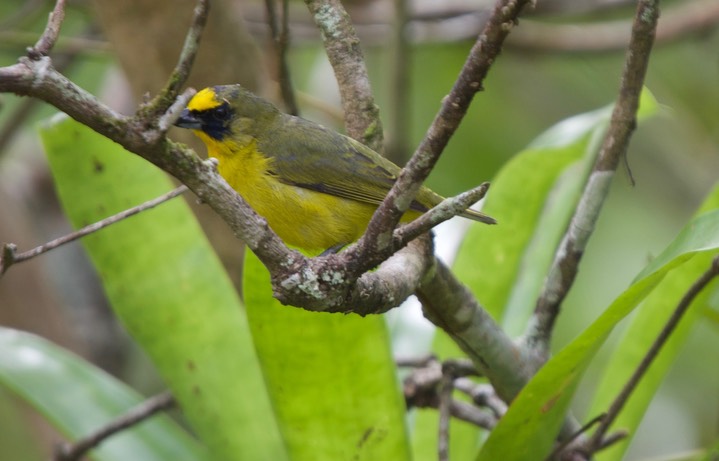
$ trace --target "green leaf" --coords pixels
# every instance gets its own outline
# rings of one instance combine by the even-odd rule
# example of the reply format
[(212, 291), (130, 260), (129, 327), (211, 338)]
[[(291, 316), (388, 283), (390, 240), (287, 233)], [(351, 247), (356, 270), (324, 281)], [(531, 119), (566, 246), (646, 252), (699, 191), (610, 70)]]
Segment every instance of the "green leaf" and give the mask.
[[(672, 256), (684, 252), (687, 258), (692, 257), (692, 249), (711, 249), (716, 245), (719, 232), (719, 212), (714, 211), (716, 217), (696, 220), (694, 226), (684, 229), (665, 251), (651, 262), (639, 276), (656, 271), (658, 267), (681, 265), (667, 275), (661, 283), (644, 301), (637, 311), (622, 338), (615, 347), (612, 357), (602, 373), (603, 378), (599, 385), (589, 412), (590, 417), (606, 410), (637, 367), (687, 290), (710, 266), (714, 255), (711, 251), (699, 254), (682, 264), (683, 259)], [(630, 436), (597, 454), (597, 460), (621, 460), (653, 397), (687, 339), (695, 322), (703, 314), (702, 309), (693, 308), (689, 309), (644, 376), (615, 422), (614, 427), (628, 430)], [(716, 187), (699, 210), (700, 215), (705, 211), (719, 209), (719, 187)], [(707, 305), (706, 299), (712, 294), (711, 290), (705, 290), (694, 300), (694, 307)]]
[(380, 316), (361, 317), (354, 315), (314, 313), (282, 305), (273, 298), (269, 273), (254, 255), (248, 252), (244, 272), (244, 299), (256, 347), (260, 356), (267, 384), (292, 461), (379, 460), (410, 460), (405, 423), (405, 406), (398, 384), (384, 319)]
[(657, 287), (667, 274), (694, 254), (719, 250), (719, 231), (710, 236), (704, 232), (708, 229), (719, 229), (719, 210), (703, 214), (691, 221), (660, 257), (666, 263), (660, 266), (650, 263), (651, 270), (642, 272), (642, 277), (638, 279), (614, 301), (604, 313), (575, 339), (555, 356), (539, 371), (514, 400), (507, 413), (493, 431), (478, 457), (479, 461), (498, 459), (510, 461), (543, 459), (551, 450), (554, 438), (560, 429), (578, 381), (586, 367), (614, 327)]
[[(142, 396), (114, 378), (80, 358), (37, 336), (0, 326), (0, 384), (10, 390), (44, 415), (61, 432), (72, 439), (86, 436), (143, 401)], [(132, 459), (147, 461), (164, 461), (170, 459), (177, 461), (210, 460), (209, 454), (183, 429), (165, 415), (156, 415), (146, 421), (108, 439), (93, 451), (93, 458), (102, 461), (124, 461)]]
[[(266, 390), (242, 306), (223, 268), (187, 206), (182, 200), (175, 200), (116, 224), (83, 239), (84, 244), (102, 280), (105, 291), (116, 313), (132, 336), (148, 354), (177, 399), (189, 422), (217, 459), (228, 460), (250, 459), (275, 461), (287, 459)], [(42, 127), (41, 133), (62, 205), (75, 227), (88, 224), (158, 196), (172, 187), (164, 173), (110, 141), (69, 119), (64, 118)]]

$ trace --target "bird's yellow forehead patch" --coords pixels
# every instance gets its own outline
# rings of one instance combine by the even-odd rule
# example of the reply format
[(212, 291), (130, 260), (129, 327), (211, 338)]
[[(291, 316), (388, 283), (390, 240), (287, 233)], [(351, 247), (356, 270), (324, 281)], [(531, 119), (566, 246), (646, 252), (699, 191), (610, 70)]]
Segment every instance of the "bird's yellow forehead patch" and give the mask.
[(200, 112), (210, 110), (215, 108), (222, 104), (222, 101), (217, 100), (215, 92), (213, 88), (206, 88), (195, 94), (186, 107), (191, 111), (196, 111)]

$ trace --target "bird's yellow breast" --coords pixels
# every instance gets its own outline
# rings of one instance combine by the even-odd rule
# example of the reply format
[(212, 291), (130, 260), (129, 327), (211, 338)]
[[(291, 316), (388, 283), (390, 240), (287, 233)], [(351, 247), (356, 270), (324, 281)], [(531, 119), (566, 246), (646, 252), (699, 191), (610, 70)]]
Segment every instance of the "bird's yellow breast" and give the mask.
[(195, 133), (207, 144), (209, 156), (219, 159), (218, 171), (255, 211), (266, 219), (273, 230), (286, 244), (312, 251), (324, 250), (337, 245), (348, 244), (358, 239), (364, 231), (375, 210), (376, 206), (342, 198), (283, 183), (271, 172), (272, 160), (257, 149), (256, 140), (249, 138), (242, 144), (230, 140), (217, 141), (199, 131)]

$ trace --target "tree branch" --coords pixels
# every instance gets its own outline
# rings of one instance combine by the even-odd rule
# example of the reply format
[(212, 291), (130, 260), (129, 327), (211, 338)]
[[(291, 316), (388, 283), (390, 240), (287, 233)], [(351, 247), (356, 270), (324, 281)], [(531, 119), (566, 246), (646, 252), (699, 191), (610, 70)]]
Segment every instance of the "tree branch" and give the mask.
[(28, 54), (27, 55), (30, 59), (37, 60), (44, 56), (48, 56), (51, 50), (57, 41), (64, 18), (65, 0), (57, 0), (53, 11), (49, 14), (48, 23), (43, 33), (35, 45), (27, 50)]
[(456, 196), (446, 199), (415, 220), (398, 228), (393, 233), (394, 247), (403, 247), (408, 242), (427, 232), (439, 224), (448, 220), (458, 215), (483, 198), (489, 189), (489, 183), (485, 182), (479, 186)]
[(383, 151), (383, 131), (379, 115), (379, 109), (374, 100), (368, 75), (358, 37), (347, 13), (339, 0), (304, 0), (321, 32), (327, 55), (332, 66), (339, 86), (345, 117), (345, 123), (348, 135), (380, 153)]
[(265, 4), (267, 15), (267, 20), (271, 34), (272, 43), (276, 56), (278, 80), (286, 112), (295, 116), (299, 115), (299, 111), (296, 100), (292, 84), (289, 68), (286, 57), (289, 43), (289, 13), (288, 0), (282, 0), (282, 15), (281, 28), (278, 20), (275, 2), (275, 0), (265, 0)]
[(396, 163), (400, 165), (405, 163), (410, 151), (410, 132), (412, 107), (410, 99), (411, 81), (411, 58), (412, 50), (410, 46), (407, 26), (409, 18), (408, 6), (409, 0), (393, 0), (394, 14), (388, 65), (392, 84), (392, 101), (389, 110), (391, 121), (391, 128), (387, 156)]
[(632, 30), (632, 38), (626, 57), (619, 96), (613, 111), (609, 127), (592, 171), (589, 176), (575, 213), (560, 244), (536, 305), (533, 317), (527, 330), (525, 345), (533, 350), (541, 363), (536, 363), (538, 368), (548, 357), (552, 330), (562, 302), (570, 289), (577, 274), (580, 261), (589, 238), (593, 231), (600, 211), (609, 190), (614, 173), (620, 161), (626, 154), (631, 135), (635, 128), (637, 112), (659, 15), (658, 0), (641, 0), (638, 5)]
[[(458, 419), (488, 430), (492, 429), (501, 415), (506, 411), (506, 405), (498, 399), (489, 385), (477, 385), (464, 376), (477, 374), (472, 362), (465, 360), (448, 360), (441, 363), (434, 357), (426, 357), (419, 360), (398, 362), (398, 366), (411, 366), (415, 367), (403, 381), (403, 391), (406, 402), (408, 408), (438, 408), (442, 414), (440, 425), (440, 440), (448, 438), (447, 427), (448, 419), (450, 415)], [(472, 396), (475, 405), (460, 401), (451, 398), (453, 388)], [(495, 403), (502, 409), (499, 415), (497, 409), (492, 407)], [(491, 411), (486, 411), (483, 407), (487, 407)], [(491, 392), (493, 397), (487, 396)]]
[[(209, 0), (197, 0), (197, 4), (194, 10), (193, 20), (186, 36), (184, 44), (178, 62), (168, 80), (167, 84), (147, 107), (142, 111), (158, 115), (167, 111), (175, 102), (180, 90), (184, 85), (188, 78), (198, 50), (202, 33), (206, 24), (209, 13)], [(167, 129), (166, 127), (157, 134), (164, 136)]]
[[(528, 22), (512, 36), (508, 43), (513, 49), (530, 52), (552, 52), (577, 53), (618, 51), (626, 48), (630, 40), (631, 23), (627, 20), (617, 20), (613, 21), (575, 24), (544, 23), (536, 21)], [(662, 13), (662, 20), (656, 28), (656, 43), (666, 43), (690, 36), (703, 34), (717, 28), (719, 21), (719, 3), (714, 0), (687, 0), (677, 3)]]
[(443, 263), (436, 261), (433, 271), (419, 287), (417, 295), (422, 303), (424, 315), (448, 334), (472, 360), (480, 373), (488, 378), (501, 398), (506, 402), (510, 402), (531, 377), (532, 371), (522, 351), (501, 329), (491, 317), (479, 304), (471, 292), (455, 278)]
[(172, 395), (168, 392), (164, 392), (148, 399), (111, 422), (105, 426), (100, 428), (93, 433), (70, 444), (64, 444), (58, 448), (53, 458), (53, 461), (79, 461), (90, 450), (96, 447), (108, 438), (118, 433), (142, 422), (159, 412), (171, 408), (175, 405), (175, 401)]
[(33, 258), (58, 247), (71, 242), (88, 235), (113, 224), (163, 203), (182, 194), (189, 189), (183, 185), (161, 196), (107, 218), (91, 224), (71, 233), (24, 252), (20, 253), (16, 253), (16, 246), (13, 244), (4, 244), (2, 250), (0, 257), (0, 277), (4, 274), (7, 269), (14, 264)]

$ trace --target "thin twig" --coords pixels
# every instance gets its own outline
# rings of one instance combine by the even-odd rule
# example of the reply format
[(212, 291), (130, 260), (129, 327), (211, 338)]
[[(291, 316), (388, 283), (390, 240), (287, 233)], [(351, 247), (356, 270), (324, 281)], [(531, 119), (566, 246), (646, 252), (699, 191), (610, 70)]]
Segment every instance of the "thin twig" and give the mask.
[(280, 27), (277, 15), (275, 0), (265, 0), (265, 4), (266, 8), (273, 46), (277, 60), (278, 80), (286, 112), (295, 115), (299, 115), (299, 111), (296, 100), (292, 84), (291, 77), (287, 60), (287, 52), (289, 44), (289, 13), (288, 0), (282, 0), (282, 25)]
[(602, 445), (607, 431), (627, 402), (630, 396), (665, 344), (698, 294), (715, 278), (719, 276), (719, 255), (712, 260), (711, 267), (696, 280), (685, 294), (640, 363), (622, 389), (613, 401), (597, 429), (588, 442), (584, 451), (591, 454), (597, 451)]
[[(184, 44), (178, 62), (170, 76), (166, 85), (148, 106), (148, 109), (154, 114), (161, 114), (167, 111), (175, 101), (178, 94), (188, 78), (198, 50), (201, 37), (209, 14), (209, 0), (197, 0), (197, 4), (195, 8), (192, 23), (185, 38)], [(160, 134), (164, 135), (164, 131)]]
[(485, 383), (479, 384), (466, 377), (460, 377), (455, 380), (454, 385), (455, 389), (469, 396), (477, 406), (487, 408), (492, 411), (493, 415), (497, 419), (501, 418), (507, 411), (507, 404), (498, 397), (494, 388), (490, 385)]
[(175, 101), (162, 116), (159, 117), (157, 124), (160, 131), (165, 132), (175, 123), (191, 98), (196, 94), (196, 90), (192, 88), (188, 88), (179, 95)]
[(373, 99), (369, 78), (359, 40), (347, 13), (339, 0), (304, 0), (320, 29), (328, 58), (334, 70), (336, 79), (338, 83), (345, 116), (345, 124), (348, 135), (378, 152), (383, 152), (383, 132), (379, 115), (379, 109)]
[[(506, 44), (519, 51), (561, 53), (579, 53), (619, 51), (626, 48), (630, 38), (631, 23), (626, 20), (615, 20), (611, 21), (575, 24), (544, 23), (536, 21), (526, 22)], [(691, 36), (698, 36), (717, 28), (719, 21), (719, 3), (714, 0), (694, 0), (676, 3), (662, 12), (662, 21), (657, 25), (656, 38), (657, 44), (662, 44)]]
[(53, 458), (53, 461), (75, 461), (79, 460), (90, 450), (96, 447), (108, 438), (122, 431), (138, 424), (144, 421), (157, 413), (172, 408), (175, 404), (175, 400), (169, 391), (149, 398), (140, 404), (96, 431), (88, 436), (84, 437), (73, 443), (67, 443), (59, 446)]
[(622, 157), (626, 155), (631, 135), (635, 129), (637, 112), (659, 15), (658, 0), (641, 0), (637, 8), (629, 47), (627, 52), (619, 95), (612, 114), (610, 124), (593, 169), (590, 174), (574, 215), (556, 253), (535, 308), (534, 314), (527, 330), (525, 346), (535, 350), (535, 355), (541, 363), (547, 358), (553, 327), (561, 305), (577, 274), (580, 261), (610, 187), (613, 176)]
[(602, 414), (593, 418), (582, 426), (575, 432), (567, 438), (556, 445), (554, 449), (545, 459), (545, 461), (550, 461), (554, 460), (557, 456), (579, 437), (601, 421), (607, 414)]
[(408, 15), (408, 0), (393, 0), (394, 10), (393, 33), (391, 39), (390, 59), (389, 66), (391, 74), (393, 100), (390, 109), (390, 115), (392, 119), (387, 156), (396, 163), (400, 165), (405, 163), (409, 154), (410, 130), (412, 109), (410, 104), (411, 66), (410, 58), (411, 50), (407, 31)]
[(404, 367), (409, 368), (422, 368), (427, 367), (430, 363), (434, 362), (438, 362), (437, 357), (433, 355), (425, 355), (427, 356), (411, 357), (395, 357), (394, 361), (396, 366), (402, 368)]
[[(449, 414), (453, 417), (485, 429), (492, 429), (496, 424), (498, 419), (497, 415), (493, 410), (491, 413), (471, 404), (453, 399), (450, 394), (448, 403), (442, 400), (441, 391), (446, 376), (450, 378), (451, 386), (460, 390), (461, 382), (469, 382), (468, 378), (456, 376), (476, 375), (477, 371), (471, 361), (464, 359), (450, 359), (441, 364), (433, 355), (414, 359), (407, 359), (400, 362), (396, 361), (401, 366), (409, 366), (414, 368), (403, 381), (403, 391), (407, 407), (430, 408), (440, 408), (442, 402), (449, 405)], [(465, 391), (469, 384), (464, 384)], [(483, 387), (492, 388), (488, 384)], [(472, 383), (473, 387), (477, 386)]]
[[(54, 53), (75, 54), (81, 53), (92, 55), (107, 55), (113, 50), (108, 41), (95, 38), (79, 36), (73, 37), (64, 37), (60, 36), (53, 47)], [(30, 42), (36, 38), (37, 34), (29, 31), (11, 30), (2, 30), (0, 25), (0, 47), (3, 49), (13, 50), (19, 47), (25, 47)]]
[(449, 436), (452, 395), (454, 377), (449, 373), (443, 373), (440, 380), (438, 393), (439, 397), (439, 405), (438, 409), (439, 413), (438, 434), (438, 461), (449, 461)]
[[(457, 216), (468, 209), (473, 204), (482, 199), (486, 194), (489, 188), (489, 183), (485, 182), (479, 186), (456, 196), (446, 199), (413, 221), (396, 229), (394, 232), (395, 245), (400, 248), (406, 242), (410, 241), (433, 228), (439, 224)], [(493, 219), (488, 217), (486, 223), (492, 223)]]
[(280, 80), (280, 85), (282, 89), (283, 99), (289, 112), (294, 115), (299, 115), (299, 109), (293, 88), (291, 76), (287, 55), (290, 44), (289, 9), (289, 0), (282, 0), (283, 9), (282, 18), (282, 27), (279, 39)]
[(161, 196), (84, 227), (76, 231), (51, 241), (27, 251), (20, 253), (16, 253), (16, 247), (12, 244), (5, 244), (3, 247), (3, 253), (0, 259), (0, 275), (4, 274), (7, 269), (14, 264), (30, 259), (95, 232), (144, 211), (154, 207), (180, 195), (188, 190), (187, 186), (182, 185)]
[(54, 9), (49, 15), (48, 22), (41, 36), (38, 40), (35, 45), (27, 50), (27, 55), (30, 59), (37, 60), (44, 56), (48, 56), (52, 48), (55, 44), (59, 35), (65, 12), (65, 0), (57, 0)]

